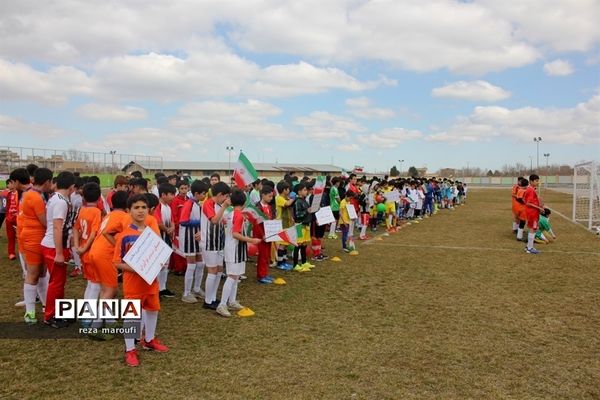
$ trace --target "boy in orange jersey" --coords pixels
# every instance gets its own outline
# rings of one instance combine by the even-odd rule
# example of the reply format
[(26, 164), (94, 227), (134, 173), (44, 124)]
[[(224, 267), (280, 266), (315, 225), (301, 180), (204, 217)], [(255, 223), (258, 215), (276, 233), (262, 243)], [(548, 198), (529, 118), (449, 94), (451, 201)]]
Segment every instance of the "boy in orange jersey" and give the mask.
[(513, 185), (511, 193), (512, 208), (513, 216), (513, 220), (512, 229), (514, 234), (516, 234), (519, 226), (518, 209), (517, 195), (520, 188), (521, 181), (524, 177), (519, 176), (515, 185)]
[[(167, 352), (168, 348), (155, 337), (155, 333), (160, 305), (158, 283), (156, 279), (150, 284), (137, 274), (123, 259), (126, 254), (146, 227), (146, 219), (149, 213), (149, 206), (147, 197), (142, 195), (134, 195), (128, 199), (127, 206), (132, 223), (117, 235), (113, 261), (116, 267), (123, 271), (123, 294), (125, 299), (140, 299), (142, 308), (142, 318), (145, 337), (141, 344), (144, 349), (152, 350), (158, 352)], [(139, 365), (138, 355), (135, 346), (135, 338), (125, 338), (125, 363), (129, 366), (134, 367)], [(156, 234), (160, 234), (159, 230), (153, 229)]]
[(523, 198), (526, 190), (529, 185), (529, 181), (525, 178), (521, 178), (520, 183), (518, 189), (517, 187), (514, 208), (515, 218), (518, 222), (517, 229), (517, 241), (523, 241), (523, 232), (527, 218), (526, 213), (526, 208), (525, 203)]
[(46, 215), (46, 206), (44, 194), (50, 190), (53, 172), (45, 168), (39, 168), (35, 171), (33, 187), (23, 193), (19, 211), (19, 238), (20, 250), (24, 255), (27, 271), (23, 290), (26, 310), (24, 321), (29, 324), (33, 324), (37, 322), (35, 315), (35, 307), (36, 295), (39, 295), (41, 302), (45, 304), (48, 282), (48, 275), (44, 267), (41, 242), (45, 235), (47, 222)]
[(106, 201), (107, 202), (110, 209), (111, 210), (113, 209), (112, 198), (117, 191), (128, 191), (128, 180), (125, 176), (121, 175), (117, 175), (114, 180), (113, 189), (107, 194)]
[(92, 182), (84, 185), (82, 190), (83, 198), (83, 203), (80, 209), (73, 231), (74, 252), (80, 256), (84, 277), (87, 281), (87, 286), (84, 295), (84, 299), (97, 299), (100, 292), (100, 284), (95, 272), (94, 268), (90, 266), (89, 254), (89, 250), (94, 241), (99, 229), (101, 221), (101, 212), (97, 207), (97, 202), (100, 197), (101, 191), (99, 185)]

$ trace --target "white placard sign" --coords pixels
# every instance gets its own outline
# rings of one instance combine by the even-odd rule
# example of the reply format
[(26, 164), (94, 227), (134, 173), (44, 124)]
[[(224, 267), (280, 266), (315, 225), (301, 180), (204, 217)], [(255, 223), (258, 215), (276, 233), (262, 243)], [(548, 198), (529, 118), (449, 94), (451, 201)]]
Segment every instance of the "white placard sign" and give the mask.
[(133, 245), (127, 252), (123, 259), (128, 265), (150, 285), (156, 278), (163, 266), (168, 260), (173, 251), (151, 228), (146, 227), (142, 233), (137, 239)]
[(351, 220), (358, 219), (358, 217), (356, 211), (353, 204), (348, 203), (346, 206), (349, 216)]
[(385, 196), (386, 201), (391, 202), (399, 202), (400, 200), (400, 194), (398, 191), (394, 190), (389, 192), (384, 193), (384, 198)]
[(328, 207), (323, 207), (318, 210), (315, 214), (316, 219), (319, 226), (332, 223), (335, 222), (335, 218), (332, 211), (330, 206), (326, 206)]
[(264, 220), (263, 224), (265, 232), (265, 242), (272, 242), (280, 240), (277, 234), (283, 231), (282, 220), (276, 219), (274, 220)]

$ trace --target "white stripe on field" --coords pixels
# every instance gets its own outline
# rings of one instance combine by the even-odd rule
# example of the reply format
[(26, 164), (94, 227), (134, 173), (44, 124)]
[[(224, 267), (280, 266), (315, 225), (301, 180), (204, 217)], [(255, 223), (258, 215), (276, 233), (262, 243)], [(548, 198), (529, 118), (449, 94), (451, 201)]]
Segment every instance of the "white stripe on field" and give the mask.
[[(469, 250), (490, 251), (513, 252), (521, 252), (525, 253), (523, 249), (511, 248), (492, 248), (488, 247), (466, 246), (455, 246), (433, 245), (419, 245), (379, 242), (381, 243), (370, 243), (368, 244), (391, 246), (399, 247), (420, 248), (434, 249), (449, 250)], [(541, 253), (549, 253), (572, 254), (600, 255), (600, 252), (572, 251), (550, 250), (541, 250)]]

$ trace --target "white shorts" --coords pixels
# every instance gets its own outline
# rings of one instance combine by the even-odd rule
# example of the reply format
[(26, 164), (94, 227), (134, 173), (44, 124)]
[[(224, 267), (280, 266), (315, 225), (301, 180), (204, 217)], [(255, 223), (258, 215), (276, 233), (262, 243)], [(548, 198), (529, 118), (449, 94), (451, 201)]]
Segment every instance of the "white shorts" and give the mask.
[(210, 267), (223, 266), (223, 264), (224, 256), (223, 251), (206, 251), (206, 250), (202, 252), (202, 256), (205, 263), (206, 267)]
[(246, 264), (245, 262), (235, 263), (231, 262), (227, 262), (225, 266), (225, 271), (227, 275), (241, 275), (245, 273), (245, 268)]

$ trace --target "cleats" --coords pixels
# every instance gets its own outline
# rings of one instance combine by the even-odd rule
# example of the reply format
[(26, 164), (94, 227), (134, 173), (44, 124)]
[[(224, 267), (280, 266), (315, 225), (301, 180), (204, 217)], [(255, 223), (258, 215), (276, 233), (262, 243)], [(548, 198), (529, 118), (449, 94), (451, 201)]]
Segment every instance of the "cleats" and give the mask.
[(81, 268), (76, 268), (72, 270), (72, 272), (68, 275), (71, 277), (77, 277), (82, 275), (82, 271)]
[(230, 308), (235, 311), (238, 311), (244, 309), (245, 307), (241, 305), (238, 301), (233, 301), (235, 302), (231, 302), (228, 304), (228, 308)]
[(338, 236), (334, 234), (330, 234), (326, 237), (328, 237), (328, 239), (338, 239)]
[(139, 361), (138, 354), (136, 349), (132, 349), (134, 350), (127, 351), (125, 352), (124, 359), (126, 365), (130, 367), (135, 367), (139, 366)]
[(264, 277), (262, 278), (257, 280), (258, 283), (263, 284), (270, 284), (272, 283), (272, 279), (269, 279), (269, 277)]
[(188, 294), (190, 295), (185, 295), (181, 297), (182, 302), (193, 304), (193, 303), (197, 303), (198, 301), (197, 297), (192, 294)]
[(310, 272), (310, 268), (305, 267), (304, 264), (297, 264), (293, 269), (293, 271), (298, 272)]
[(232, 315), (229, 311), (226, 305), (222, 304), (221, 304), (217, 307), (216, 312), (216, 313), (224, 317), (231, 317)]
[(307, 262), (303, 264), (302, 263), (302, 267), (310, 269), (312, 269), (316, 267), (316, 265), (311, 264)]
[(157, 352), (168, 352), (169, 348), (165, 345), (161, 343), (159, 339), (155, 338), (150, 341), (143, 341), (142, 343), (142, 347), (147, 350), (151, 350)]
[(203, 299), (205, 296), (205, 292), (201, 289), (197, 290), (193, 290), (191, 293), (192, 295), (198, 299), (201, 298)]
[(25, 313), (24, 318), (24, 322), (29, 325), (32, 325), (37, 323), (37, 320), (35, 315), (35, 311), (30, 311), (32, 312)]
[(8, 257), (10, 261), (11, 259), (11, 261), (16, 259), (16, 255), (14, 254), (9, 254)]
[(531, 254), (540, 254), (540, 252), (536, 249), (532, 247), (533, 248), (525, 248), (526, 253)]
[(169, 298), (173, 298), (175, 297), (175, 293), (174, 293), (168, 289), (164, 289), (159, 292), (159, 295), (162, 299), (162, 297)]

